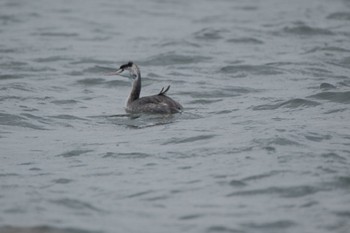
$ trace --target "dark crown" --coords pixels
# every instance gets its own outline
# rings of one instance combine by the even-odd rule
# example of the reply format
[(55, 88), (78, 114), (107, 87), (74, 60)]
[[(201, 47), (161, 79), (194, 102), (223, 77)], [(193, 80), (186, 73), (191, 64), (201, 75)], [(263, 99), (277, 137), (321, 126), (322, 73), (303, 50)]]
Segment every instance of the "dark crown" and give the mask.
[(130, 67), (134, 66), (133, 65), (133, 63), (134, 62), (130, 61), (128, 63), (120, 66), (120, 69), (124, 69)]

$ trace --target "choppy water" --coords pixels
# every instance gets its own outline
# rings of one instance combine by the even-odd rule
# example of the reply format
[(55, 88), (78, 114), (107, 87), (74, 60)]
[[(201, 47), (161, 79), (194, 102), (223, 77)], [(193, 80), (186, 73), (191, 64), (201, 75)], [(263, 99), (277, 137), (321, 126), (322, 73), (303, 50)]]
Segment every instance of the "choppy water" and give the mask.
[[(210, 233), (247, 232), (350, 232), (350, 110), (350, 1), (313, 0), (185, 1), (138, 1), (134, 0), (72, 1), (47, 1), (1, 0), (0, 6), (0, 232), (103, 232), (205, 232)], [(135, 119), (124, 115), (124, 105), (131, 83), (120, 77), (110, 77), (103, 74), (130, 60), (139, 65), (143, 76), (143, 95), (155, 94), (164, 86), (171, 84), (169, 95), (185, 106), (184, 113), (172, 116), (143, 116)]]

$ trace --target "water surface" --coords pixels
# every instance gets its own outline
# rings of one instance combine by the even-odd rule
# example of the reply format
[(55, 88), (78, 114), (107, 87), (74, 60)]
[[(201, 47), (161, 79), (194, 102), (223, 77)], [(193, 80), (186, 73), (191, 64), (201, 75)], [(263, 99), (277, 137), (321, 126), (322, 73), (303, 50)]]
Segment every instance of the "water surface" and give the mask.
[[(222, 1), (136, 1), (42, 1), (3, 0), (0, 4), (0, 210), (0, 232), (102, 233), (123, 232), (205, 232), (209, 233), (250, 232), (348, 232), (350, 212), (350, 137), (349, 130), (350, 78), (350, 2), (345, 0), (278, 1), (274, 0)], [(104, 75), (130, 60), (139, 65), (143, 78), (142, 96), (158, 93), (164, 86), (171, 85), (169, 95), (185, 107), (184, 113), (171, 116), (150, 116), (132, 117), (125, 115), (124, 104), (131, 86), (127, 79)]]

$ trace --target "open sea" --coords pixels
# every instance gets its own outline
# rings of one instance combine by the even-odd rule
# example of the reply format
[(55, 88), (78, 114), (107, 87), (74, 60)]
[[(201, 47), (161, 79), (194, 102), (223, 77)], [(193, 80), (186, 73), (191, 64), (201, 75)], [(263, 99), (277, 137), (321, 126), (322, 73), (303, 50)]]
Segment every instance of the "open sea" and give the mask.
[[(0, 233), (297, 233), (350, 233), (350, 0), (344, 0), (192, 0), (72, 0), (0, 0)], [(124, 111), (125, 101), (130, 91), (130, 82), (127, 78), (105, 75), (131, 60), (140, 66), (143, 82), (141, 96), (156, 94), (164, 87), (171, 85), (168, 95), (185, 106), (182, 114), (129, 116)]]

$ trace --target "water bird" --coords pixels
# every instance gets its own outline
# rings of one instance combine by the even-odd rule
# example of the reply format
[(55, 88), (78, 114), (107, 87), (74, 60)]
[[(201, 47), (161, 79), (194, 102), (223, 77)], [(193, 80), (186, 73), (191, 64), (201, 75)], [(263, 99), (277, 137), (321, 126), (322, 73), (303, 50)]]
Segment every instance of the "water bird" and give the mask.
[[(141, 97), (140, 99), (141, 85), (141, 73), (139, 67), (135, 63), (131, 62), (121, 65), (118, 70), (109, 75), (117, 75), (130, 78), (132, 82), (132, 88), (127, 100), (126, 105), (125, 112), (133, 114), (143, 113), (158, 114), (170, 114), (177, 113), (181, 112), (183, 108), (181, 104), (166, 95), (170, 88), (170, 85), (165, 88), (163, 87), (158, 94), (149, 96)], [(121, 74), (125, 71), (129, 71), (129, 75)]]

